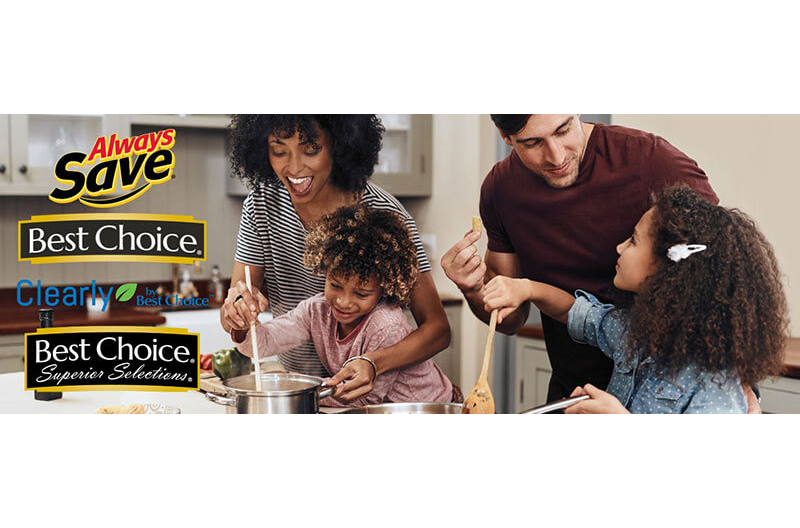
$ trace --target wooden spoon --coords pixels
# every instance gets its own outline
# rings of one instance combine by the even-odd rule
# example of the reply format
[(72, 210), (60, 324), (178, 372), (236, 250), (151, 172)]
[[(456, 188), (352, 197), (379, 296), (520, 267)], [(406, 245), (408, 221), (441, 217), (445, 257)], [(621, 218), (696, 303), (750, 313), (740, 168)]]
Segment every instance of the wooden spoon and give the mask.
[(494, 309), (491, 313), (487, 340), (481, 373), (475, 385), (466, 398), (462, 407), (462, 414), (494, 414), (495, 410), (494, 400), (488, 382), (488, 373), (493, 347), (493, 340), (495, 332), (497, 320), (498, 310)]
[[(250, 331), (253, 354), (252, 359), (254, 366), (255, 385), (256, 391), (261, 392), (262, 390), (262, 384), (260, 368), (260, 363), (256, 332), (256, 323), (250, 323)], [(246, 284), (249, 292), (253, 296), (253, 290), (250, 277), (249, 266), (245, 266), (245, 270)]]

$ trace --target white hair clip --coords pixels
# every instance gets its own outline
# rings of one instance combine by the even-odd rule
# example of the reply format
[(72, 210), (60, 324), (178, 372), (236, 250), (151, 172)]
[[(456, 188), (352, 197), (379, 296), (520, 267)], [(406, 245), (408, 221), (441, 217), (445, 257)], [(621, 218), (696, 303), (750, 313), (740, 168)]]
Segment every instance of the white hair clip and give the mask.
[(678, 244), (669, 248), (667, 252), (668, 258), (674, 262), (678, 262), (681, 260), (685, 259), (692, 254), (706, 250), (708, 246), (700, 244)]

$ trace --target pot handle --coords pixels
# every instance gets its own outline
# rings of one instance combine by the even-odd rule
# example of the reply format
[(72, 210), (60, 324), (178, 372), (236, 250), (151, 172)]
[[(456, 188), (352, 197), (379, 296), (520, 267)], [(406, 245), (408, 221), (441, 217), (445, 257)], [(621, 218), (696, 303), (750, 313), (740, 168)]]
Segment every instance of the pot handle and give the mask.
[(521, 412), (518, 414), (540, 414), (562, 409), (584, 400), (589, 399), (589, 395), (584, 394), (584, 395), (574, 397), (560, 400), (539, 406)]
[(320, 391), (318, 395), (318, 399), (320, 400), (326, 398), (330, 396), (334, 393), (335, 389), (335, 387), (329, 387), (325, 389)]
[(227, 406), (235, 406), (236, 402), (236, 398), (222, 396), (211, 392), (206, 392), (205, 395), (208, 400), (215, 403)]

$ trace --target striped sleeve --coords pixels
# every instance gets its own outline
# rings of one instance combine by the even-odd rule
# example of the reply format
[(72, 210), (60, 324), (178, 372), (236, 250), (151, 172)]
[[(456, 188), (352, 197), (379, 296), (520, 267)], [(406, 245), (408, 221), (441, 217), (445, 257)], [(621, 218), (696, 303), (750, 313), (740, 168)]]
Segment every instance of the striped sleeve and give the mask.
[(242, 263), (260, 267), (264, 267), (264, 250), (261, 238), (258, 233), (254, 216), (255, 212), (254, 201), (254, 194), (252, 191), (244, 201), (242, 211), (237, 241), (235, 260)]

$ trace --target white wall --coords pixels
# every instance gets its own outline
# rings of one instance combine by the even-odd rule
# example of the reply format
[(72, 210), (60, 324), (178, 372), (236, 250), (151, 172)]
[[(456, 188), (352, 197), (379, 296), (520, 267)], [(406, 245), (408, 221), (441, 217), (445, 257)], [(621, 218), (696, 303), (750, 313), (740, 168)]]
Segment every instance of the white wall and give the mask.
[[(649, 131), (661, 136), (694, 159), (707, 174), (723, 205), (740, 208), (753, 217), (773, 245), (780, 264), (786, 277), (787, 294), (791, 314), (800, 314), (800, 247), (798, 243), (800, 180), (800, 166), (794, 159), (800, 139), (800, 115), (627, 115), (613, 114), (611, 123)], [(796, 324), (791, 335), (798, 335), (799, 328)]]
[[(496, 131), (488, 115), (469, 115), (435, 114), (433, 121), (433, 173), (432, 194), (430, 199), (403, 201), (416, 221), (420, 232), (426, 234), (435, 234), (437, 241), (437, 249), (434, 255), (429, 255), (433, 269), (432, 273), (440, 294), (462, 297), (458, 289), (445, 275), (440, 266), (441, 256), (471, 228), (471, 217), (479, 215), (479, 192), (482, 181), (495, 162), (496, 152)], [(461, 381), (465, 392), (469, 391), (479, 375), (487, 327), (476, 319), (464, 301), (461, 320)], [(479, 245), (480, 254), (485, 250), (485, 237)]]

